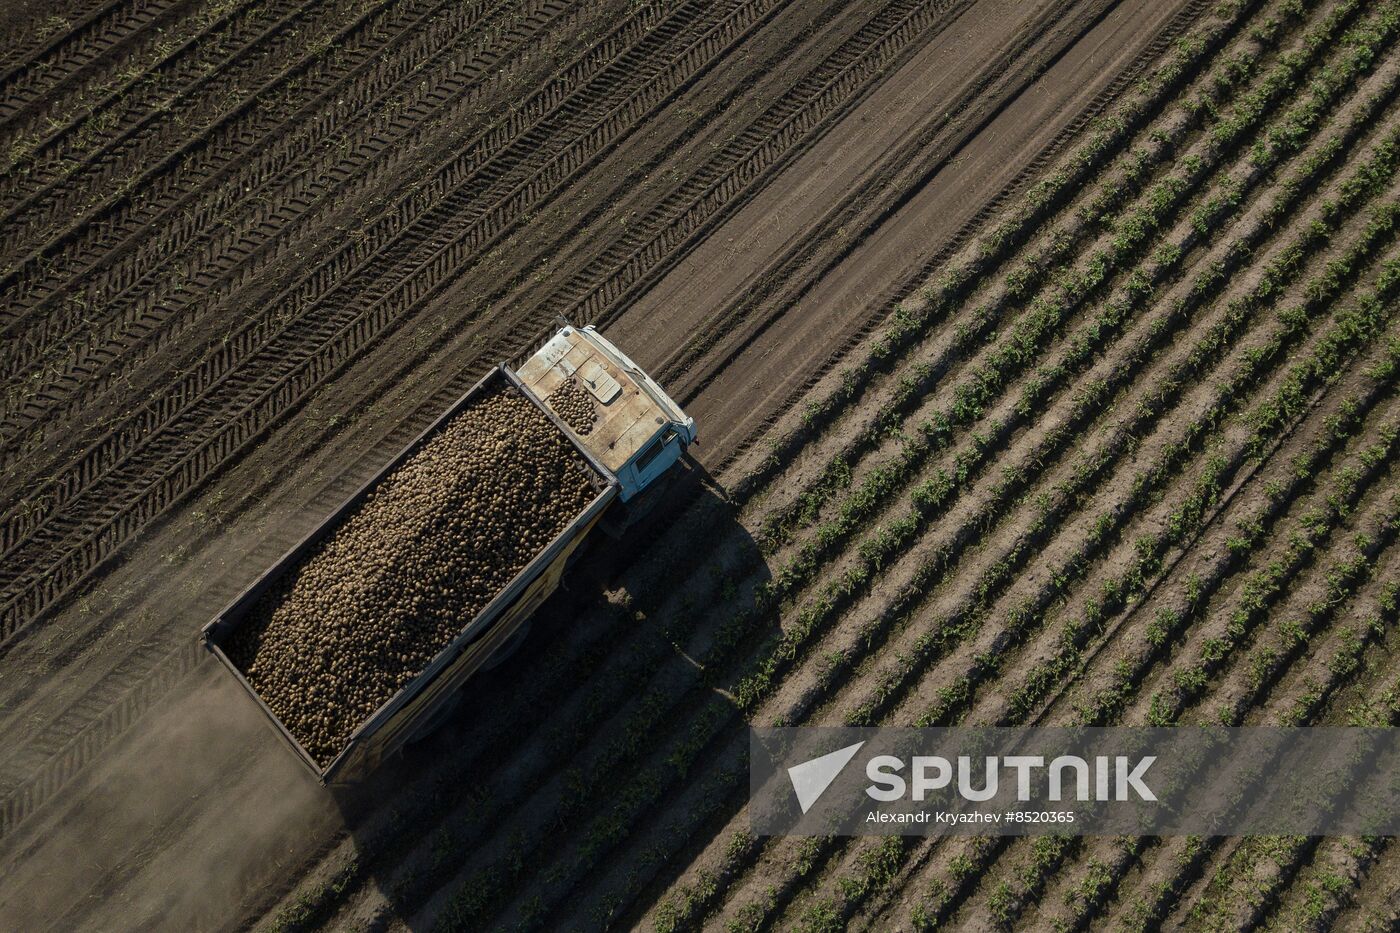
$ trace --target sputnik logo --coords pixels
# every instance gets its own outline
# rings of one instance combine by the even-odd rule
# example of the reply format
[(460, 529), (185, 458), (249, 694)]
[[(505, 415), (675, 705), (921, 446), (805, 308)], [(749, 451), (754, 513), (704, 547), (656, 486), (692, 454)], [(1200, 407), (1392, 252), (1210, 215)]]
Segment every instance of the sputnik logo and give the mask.
[(792, 784), (803, 814), (806, 814), (866, 742), (862, 741), (787, 769)]

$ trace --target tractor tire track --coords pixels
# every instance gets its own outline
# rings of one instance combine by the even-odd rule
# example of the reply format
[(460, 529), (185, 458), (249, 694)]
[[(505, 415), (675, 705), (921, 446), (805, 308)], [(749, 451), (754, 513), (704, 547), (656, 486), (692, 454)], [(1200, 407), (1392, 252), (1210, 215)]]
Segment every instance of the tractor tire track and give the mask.
[[(55, 498), (41, 491), (37, 500), (51, 506), (43, 522), (24, 522), (33, 529), (28, 538), (5, 534), (12, 554), (46, 536), (50, 546), (78, 531), (81, 545), (61, 558), (67, 565), (58, 574), (42, 573), (20, 586), (25, 593), (0, 610), (0, 629), (10, 635), (20, 613), (29, 614), (58, 594), (56, 578), (87, 572), (99, 552), (126, 537), (317, 385), (398, 318), (442, 288), (463, 264), (540, 198), (544, 198), (706, 67), (760, 21), (758, 3), (729, 4), (730, 15), (688, 7), (635, 39), (586, 86), (603, 85), (578, 103), (579, 90), (562, 98), (543, 118), (497, 148), (489, 138), (457, 161), (470, 166), (461, 179), (368, 258), (337, 278), (328, 266), (273, 301), (273, 321), (244, 329), (143, 419), (150, 427), (109, 437), (60, 482), (48, 487), (60, 491)], [(100, 513), (65, 529), (54, 527), (55, 506), (89, 492), (102, 478), (129, 490), (131, 476), (160, 476), (135, 502), (122, 505), (104, 495)], [(129, 457), (163, 440), (169, 446), (154, 459), (155, 471), (131, 472)], [(675, 43), (678, 59), (658, 62), (648, 56)], [(213, 437), (191, 443), (205, 422), (223, 426)], [(326, 317), (311, 313), (338, 297), (344, 303)], [(18, 583), (10, 567), (0, 570), (0, 587)], [(247, 365), (254, 355), (283, 362), (269, 366)], [(231, 393), (240, 401), (211, 400), (210, 391)], [(399, 229), (402, 218), (395, 212), (386, 226)], [(139, 436), (134, 451), (121, 441)], [(27, 558), (12, 566), (38, 567)], [(670, 83), (654, 82), (667, 71)], [(571, 131), (560, 137), (559, 125)]]
[[(435, 10), (405, 24), (394, 41), (412, 39), (414, 53), (383, 62), (374, 44), (355, 49), (362, 60), (350, 74), (318, 90), (315, 99), (289, 116), (275, 112), (251, 127), (230, 126), (230, 146), (221, 152), (206, 152), (164, 181), (167, 191), (84, 240), (71, 262), (71, 284), (15, 298), (17, 309), (29, 300), (37, 301), (26, 330), (13, 336), (17, 349), (0, 374), (9, 376), (11, 397), (18, 395), (24, 370), (44, 371), (43, 397), (11, 403), (0, 424), (0, 463), (11, 462), (58, 431), (97, 394), (171, 340), (193, 306), (227, 293), (291, 249), (291, 236), (341, 200), (353, 203), (400, 160), (404, 150), (422, 143), (424, 123), (461, 113), (490, 69), (522, 51), (529, 39), (566, 11), (564, 3), (545, 0), (507, 28), (488, 29), (486, 38), (471, 34), (503, 6), (498, 1), (460, 10), (465, 21), (441, 24), (463, 41), (462, 67), (448, 67), (414, 88), (435, 33), (420, 26)], [(406, 88), (414, 90), (415, 102), (401, 113), (377, 118), (381, 123), (354, 149), (321, 152), (309, 163), (304, 156), (376, 118), (387, 97)], [(448, 44), (432, 52), (430, 63), (453, 57), (456, 46)], [(70, 299), (77, 284), (90, 296), (75, 308)], [(182, 279), (177, 295), (169, 292), (172, 267)], [(95, 321), (86, 306), (100, 302), (103, 316)], [(345, 113), (345, 98), (361, 101), (355, 112)], [(150, 226), (163, 218), (168, 225), (152, 235)], [(358, 85), (348, 91), (343, 83), (353, 77)], [(13, 446), (25, 434), (25, 447)]]

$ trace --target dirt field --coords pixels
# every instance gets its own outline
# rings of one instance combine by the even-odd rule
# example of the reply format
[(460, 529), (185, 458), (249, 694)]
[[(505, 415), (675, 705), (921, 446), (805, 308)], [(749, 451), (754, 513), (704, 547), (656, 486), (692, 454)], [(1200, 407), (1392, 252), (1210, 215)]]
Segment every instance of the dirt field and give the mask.
[[(768, 839), (748, 833), (746, 724), (1394, 724), (1400, 712), (1396, 653), (1400, 308), (1400, 4), (1375, 0), (945, 0), (941, 2), (285, 0), (51, 0), (0, 17), (0, 929), (554, 929), (1383, 930), (1400, 926), (1400, 855), (1389, 838)], [(600, 325), (697, 418), (701, 443), (664, 499), (619, 546), (587, 548), (513, 660), (474, 679), (449, 724), (353, 790), (322, 791), (195, 641), (197, 630), (494, 363), (527, 349), (558, 315)]]

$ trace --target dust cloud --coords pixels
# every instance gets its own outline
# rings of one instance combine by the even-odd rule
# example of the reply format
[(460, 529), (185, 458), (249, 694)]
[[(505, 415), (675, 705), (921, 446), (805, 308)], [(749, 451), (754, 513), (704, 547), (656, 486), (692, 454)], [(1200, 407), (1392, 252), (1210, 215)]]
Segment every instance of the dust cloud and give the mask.
[(94, 760), (74, 780), (0, 842), (0, 930), (216, 930), (238, 926), (249, 911), (266, 907), (299, 865), (340, 826), (340, 816), (329, 793), (315, 782), (260, 718), (261, 714), (230, 675), (210, 657)]

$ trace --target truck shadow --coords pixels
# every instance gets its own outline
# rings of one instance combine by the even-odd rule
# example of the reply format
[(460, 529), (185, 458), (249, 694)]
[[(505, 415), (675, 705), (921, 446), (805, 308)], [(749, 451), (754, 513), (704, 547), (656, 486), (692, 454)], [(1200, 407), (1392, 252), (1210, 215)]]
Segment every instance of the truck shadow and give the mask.
[[(597, 532), (583, 545), (558, 590), (533, 614), (529, 633), (509, 660), (468, 680), (453, 711), (431, 735), (412, 743), (359, 784), (331, 788), (362, 862), (361, 883), (377, 889), (391, 918), (414, 928), (426, 928), (446, 914), (473, 929), (489, 918), (584, 922), (644, 908), (689, 863), (694, 847), (741, 812), (747, 794), (747, 723), (730, 693), (778, 630), (776, 617), (754, 611), (754, 595), (771, 577), (763, 555), (725, 495), (702, 466), (688, 458), (617, 539)], [(327, 918), (340, 912), (331, 896)]]

